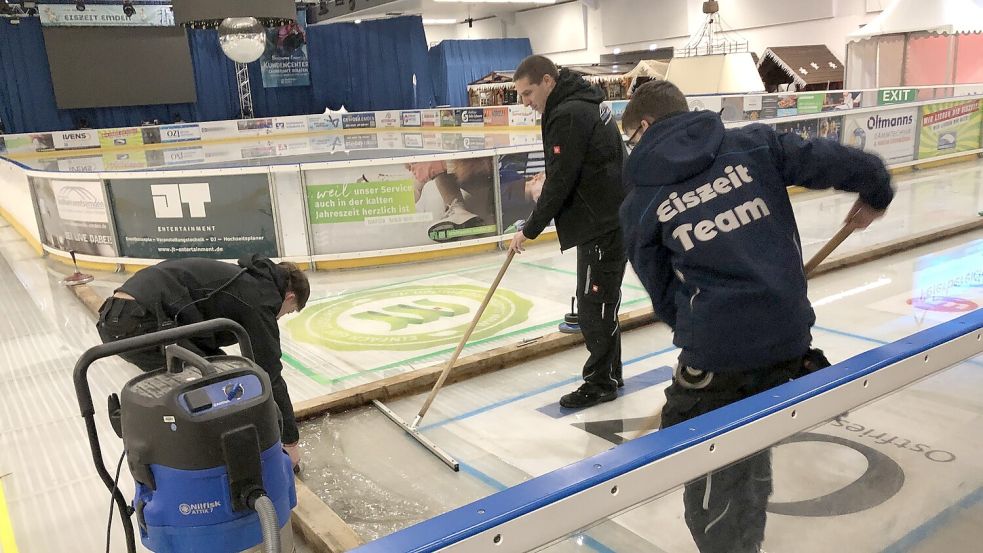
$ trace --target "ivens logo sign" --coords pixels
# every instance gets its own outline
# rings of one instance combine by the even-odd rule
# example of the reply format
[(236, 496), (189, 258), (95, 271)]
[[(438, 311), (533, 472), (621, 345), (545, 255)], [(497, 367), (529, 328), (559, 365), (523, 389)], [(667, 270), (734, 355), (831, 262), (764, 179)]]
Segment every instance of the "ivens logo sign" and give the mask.
[(206, 218), (205, 204), (212, 202), (208, 183), (182, 183), (180, 184), (165, 184), (151, 185), (151, 192), (153, 199), (153, 206), (156, 217), (160, 219), (173, 218), (185, 218), (184, 204), (189, 206), (189, 217), (194, 218)]

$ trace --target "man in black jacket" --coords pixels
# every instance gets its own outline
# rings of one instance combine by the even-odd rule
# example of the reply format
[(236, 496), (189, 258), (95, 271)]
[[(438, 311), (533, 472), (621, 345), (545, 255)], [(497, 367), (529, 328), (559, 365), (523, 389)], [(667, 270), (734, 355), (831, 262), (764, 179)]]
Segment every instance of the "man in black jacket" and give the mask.
[[(296, 466), (299, 460), (299, 434), (286, 384), (282, 377), (281, 352), (278, 319), (286, 314), (303, 309), (311, 293), (307, 277), (296, 265), (286, 262), (277, 264), (257, 254), (239, 259), (238, 266), (216, 260), (196, 258), (166, 260), (138, 272), (117, 289), (101, 308), (97, 328), (104, 343), (153, 332), (166, 328), (220, 318), (228, 318), (240, 324), (249, 335), (257, 364), (269, 374), (273, 395), (283, 418), (282, 443)], [(219, 333), (178, 342), (184, 347), (201, 356), (223, 355), (221, 347), (236, 343), (232, 333)], [(161, 347), (120, 354), (124, 358), (146, 372), (164, 367), (165, 361)]]
[(620, 290), (626, 263), (618, 214), (623, 197), (621, 175), (625, 150), (620, 131), (609, 108), (600, 104), (605, 97), (581, 77), (567, 70), (559, 71), (550, 60), (542, 56), (530, 56), (520, 64), (513, 76), (520, 101), (542, 114), (542, 133), (546, 163), (546, 180), (536, 206), (523, 227), (513, 238), (510, 249), (520, 254), (526, 239), (535, 239), (554, 220), (562, 250), (577, 247), (577, 291), (579, 322), (590, 356), (583, 369), (584, 385), (561, 398), (560, 405), (569, 408), (581, 408), (616, 399), (618, 388), (622, 386), (621, 340), (618, 313), (621, 297)]

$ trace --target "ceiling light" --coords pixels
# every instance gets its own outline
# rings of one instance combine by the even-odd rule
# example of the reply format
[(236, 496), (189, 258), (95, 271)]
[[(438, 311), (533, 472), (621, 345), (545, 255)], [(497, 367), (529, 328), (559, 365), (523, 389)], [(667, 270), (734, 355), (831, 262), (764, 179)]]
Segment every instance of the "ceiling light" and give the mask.
[(356, 24), (360, 24), (362, 23), (362, 19), (355, 19), (354, 22)]
[(437, 18), (433, 19), (423, 18), (423, 25), (447, 25), (456, 24), (458, 20), (452, 19), (445, 19)]
[(657, 50), (658, 46), (656, 43), (653, 43), (648, 46), (648, 49), (651, 51)]
[(614, 48), (613, 50), (613, 54), (617, 55), (621, 53), (622, 50), (619, 48)]

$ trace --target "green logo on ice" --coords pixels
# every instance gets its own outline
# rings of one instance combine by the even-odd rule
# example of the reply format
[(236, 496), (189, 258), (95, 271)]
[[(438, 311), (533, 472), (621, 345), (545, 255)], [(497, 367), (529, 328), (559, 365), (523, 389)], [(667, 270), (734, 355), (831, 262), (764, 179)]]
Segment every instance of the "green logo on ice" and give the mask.
[[(457, 343), (471, 322), (487, 291), (484, 287), (469, 285), (435, 285), (431, 286), (412, 286), (355, 293), (342, 298), (308, 306), (304, 312), (286, 324), (295, 339), (339, 351), (383, 350), (415, 351)], [(490, 337), (526, 321), (533, 306), (532, 302), (511, 291), (499, 289), (492, 298), (470, 339), (477, 340)]]

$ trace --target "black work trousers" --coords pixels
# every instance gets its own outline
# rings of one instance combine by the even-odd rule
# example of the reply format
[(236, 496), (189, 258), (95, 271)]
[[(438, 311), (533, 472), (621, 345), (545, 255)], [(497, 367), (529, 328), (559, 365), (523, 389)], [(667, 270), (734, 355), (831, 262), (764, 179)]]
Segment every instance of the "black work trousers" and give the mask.
[[(100, 308), (97, 328), (103, 343), (105, 343), (155, 332), (161, 327), (155, 314), (148, 311), (135, 301), (121, 298), (109, 297)], [(299, 440), (299, 433), (287, 387), (281, 374), (270, 375), (272, 395), (279, 408), (282, 419), (281, 441), (285, 444), (293, 444)], [(166, 362), (162, 348), (155, 347), (136, 351), (120, 353), (120, 357), (147, 372), (163, 368)], [(225, 354), (220, 348), (213, 348), (200, 341), (192, 339), (178, 341), (177, 344), (200, 356), (205, 357)]]
[(578, 322), (584, 338), (589, 357), (583, 368), (583, 378), (587, 384), (601, 391), (614, 391), (622, 381), (621, 334), (618, 316), (621, 300), (621, 287), (626, 265), (622, 231), (618, 229), (577, 246), (577, 282)]
[[(767, 504), (772, 491), (772, 470), (770, 449), (766, 449), (685, 485), (684, 494), (685, 521), (701, 553), (757, 553), (764, 538)], [(672, 383), (665, 391), (667, 401), (662, 414), (661, 428), (666, 428), (787, 382), (807, 372), (803, 365), (803, 358), (798, 358), (772, 366), (741, 372), (709, 372), (692, 369), (682, 366), (678, 367)]]

